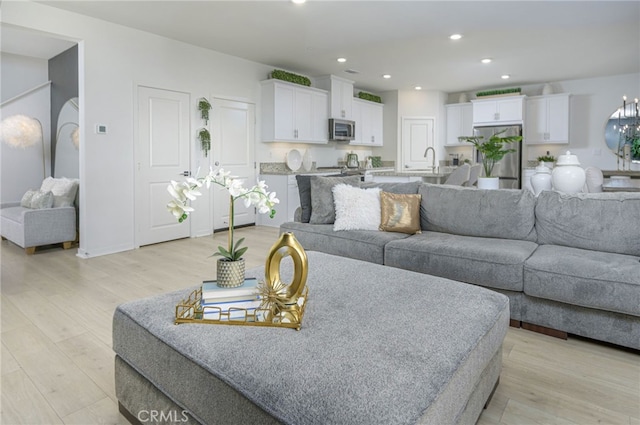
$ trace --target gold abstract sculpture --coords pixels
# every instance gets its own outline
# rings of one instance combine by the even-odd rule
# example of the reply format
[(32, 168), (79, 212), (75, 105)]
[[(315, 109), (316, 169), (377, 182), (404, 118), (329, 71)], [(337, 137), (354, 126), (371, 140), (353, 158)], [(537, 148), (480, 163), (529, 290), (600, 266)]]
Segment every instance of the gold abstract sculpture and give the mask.
[[(267, 317), (267, 321), (299, 323), (302, 317), (301, 309), (305, 301), (304, 293), (308, 271), (308, 262), (306, 254), (303, 248), (292, 233), (283, 233), (277, 242), (272, 246), (265, 264), (265, 279), (258, 287), (262, 302), (261, 308), (269, 309), (271, 313)], [(291, 257), (294, 266), (292, 282), (288, 284), (282, 281), (280, 273), (281, 262), (287, 255)]]
[[(306, 284), (308, 272), (308, 262), (306, 254), (303, 248), (292, 233), (283, 233), (275, 244), (271, 248), (265, 264), (265, 279), (258, 284), (258, 291), (262, 301), (260, 306), (253, 314), (245, 310), (245, 314), (239, 318), (230, 318), (228, 313), (224, 313), (218, 308), (218, 319), (204, 319), (202, 303), (202, 288), (194, 289), (187, 299), (181, 301), (176, 307), (175, 323), (201, 323), (235, 325), (266, 326), (292, 328), (300, 330), (308, 296), (308, 288)], [(290, 283), (283, 282), (280, 272), (281, 261), (290, 255), (293, 265), (293, 277)]]

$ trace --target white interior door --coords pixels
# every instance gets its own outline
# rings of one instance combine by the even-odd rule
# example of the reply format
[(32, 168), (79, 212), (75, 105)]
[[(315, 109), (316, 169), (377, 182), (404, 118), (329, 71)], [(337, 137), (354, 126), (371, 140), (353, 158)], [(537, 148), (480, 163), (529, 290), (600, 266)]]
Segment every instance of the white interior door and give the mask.
[(173, 215), (167, 211), (166, 204), (171, 200), (166, 188), (171, 180), (179, 181), (184, 178), (183, 173), (189, 170), (190, 110), (190, 94), (161, 89), (138, 86), (138, 137), (136, 145), (136, 213), (137, 245), (141, 246), (190, 236), (190, 228), (188, 224), (179, 224)]
[(425, 152), (428, 147), (434, 147), (434, 118), (426, 117), (402, 117), (402, 139), (401, 148), (402, 168), (424, 168), (432, 165), (432, 159), (436, 152), (429, 152), (429, 156), (425, 158)]
[[(226, 171), (231, 171), (231, 176), (236, 176), (245, 180), (245, 187), (252, 187), (256, 182), (256, 174), (254, 157), (255, 129), (255, 105), (239, 101), (214, 98), (212, 105), (212, 160), (216, 168), (221, 167)], [(213, 190), (213, 212), (214, 230), (227, 229), (229, 225), (229, 193), (217, 185)], [(255, 223), (255, 207), (246, 208), (241, 200), (235, 202), (235, 226)]]

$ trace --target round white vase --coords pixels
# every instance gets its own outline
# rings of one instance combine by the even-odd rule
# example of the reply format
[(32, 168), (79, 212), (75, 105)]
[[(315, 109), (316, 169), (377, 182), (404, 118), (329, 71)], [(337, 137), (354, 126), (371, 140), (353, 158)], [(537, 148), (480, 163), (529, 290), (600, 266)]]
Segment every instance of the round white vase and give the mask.
[(557, 191), (570, 194), (582, 192), (586, 181), (586, 175), (584, 169), (581, 167), (576, 155), (572, 155), (568, 150), (565, 155), (560, 155), (552, 172), (552, 180), (553, 188)]
[(478, 189), (483, 189), (492, 190), (499, 189), (499, 178), (497, 177), (479, 177), (478, 180), (477, 185)]
[(535, 170), (535, 174), (531, 178), (531, 187), (532, 185), (534, 195), (537, 196), (544, 190), (551, 190), (552, 186), (552, 178), (550, 169), (543, 165), (539, 165)]
[(552, 85), (548, 83), (547, 83), (543, 86), (542, 93), (544, 95), (548, 95), (553, 94), (554, 91)]

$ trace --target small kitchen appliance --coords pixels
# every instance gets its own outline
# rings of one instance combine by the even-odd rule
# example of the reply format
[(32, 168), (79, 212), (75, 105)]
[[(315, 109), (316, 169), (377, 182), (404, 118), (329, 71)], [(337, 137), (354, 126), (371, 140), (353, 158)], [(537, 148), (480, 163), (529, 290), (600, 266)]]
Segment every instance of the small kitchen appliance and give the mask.
[(358, 155), (352, 152), (348, 154), (347, 155), (346, 162), (346, 166), (349, 168), (359, 168), (359, 164)]

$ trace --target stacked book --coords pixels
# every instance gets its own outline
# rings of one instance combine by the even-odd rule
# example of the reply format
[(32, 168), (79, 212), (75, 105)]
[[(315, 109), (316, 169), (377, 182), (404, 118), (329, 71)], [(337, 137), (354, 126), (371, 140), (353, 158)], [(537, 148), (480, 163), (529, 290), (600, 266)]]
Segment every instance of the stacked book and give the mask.
[(255, 315), (255, 311), (259, 308), (261, 303), (257, 287), (258, 283), (257, 278), (246, 278), (242, 286), (234, 288), (225, 288), (217, 286), (216, 281), (203, 281), (202, 288), (202, 299), (201, 303), (203, 310), (203, 318), (211, 320), (243, 320)]

